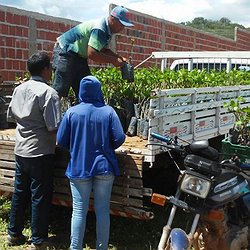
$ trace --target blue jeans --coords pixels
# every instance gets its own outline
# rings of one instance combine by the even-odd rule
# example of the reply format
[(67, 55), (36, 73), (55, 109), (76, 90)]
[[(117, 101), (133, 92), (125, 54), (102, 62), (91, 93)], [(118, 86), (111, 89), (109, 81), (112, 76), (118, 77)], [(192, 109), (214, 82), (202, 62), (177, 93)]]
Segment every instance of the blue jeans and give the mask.
[(78, 99), (79, 89), (79, 85), (82, 78), (88, 75), (92, 75), (89, 68), (87, 59), (81, 57), (73, 52), (66, 52), (61, 49), (59, 45), (56, 45), (53, 51), (53, 59), (52, 66), (54, 73), (53, 83), (52, 87), (57, 91), (60, 97), (67, 97), (71, 85), (75, 93), (76, 98)]
[(24, 228), (24, 217), (25, 211), (31, 199), (31, 218), (32, 240), (33, 244), (40, 244), (48, 238), (49, 211), (51, 203), (53, 188), (53, 163), (54, 155), (48, 155), (32, 158), (25, 158), (16, 155), (16, 168), (14, 188), (12, 199), (8, 229), (8, 234), (12, 236), (20, 236)]
[(70, 182), (71, 189), (73, 201), (73, 210), (71, 222), (71, 241), (70, 250), (82, 250), (83, 246), (83, 240), (85, 232), (86, 224), (86, 218), (89, 206), (89, 200), (92, 189), (93, 189), (94, 199), (94, 206), (96, 217), (96, 250), (107, 250), (108, 246), (110, 227), (110, 200), (114, 178), (114, 175), (101, 175), (86, 179), (71, 179)]

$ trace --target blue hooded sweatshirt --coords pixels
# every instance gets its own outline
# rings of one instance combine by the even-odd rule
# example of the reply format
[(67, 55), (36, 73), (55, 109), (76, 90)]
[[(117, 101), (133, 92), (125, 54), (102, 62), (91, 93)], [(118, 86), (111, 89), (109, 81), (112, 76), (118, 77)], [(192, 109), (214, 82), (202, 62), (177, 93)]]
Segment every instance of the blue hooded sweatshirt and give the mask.
[(122, 145), (125, 140), (125, 135), (119, 119), (115, 111), (111, 106), (105, 105), (101, 89), (101, 85), (97, 78), (93, 76), (87, 76), (82, 79), (80, 83), (79, 98), (80, 102), (79, 104), (68, 109), (63, 118), (58, 130), (57, 137), (57, 141), (59, 145), (68, 149), (70, 153), (70, 160), (67, 167), (66, 176), (71, 179), (78, 178), (86, 178), (98, 175), (104, 175), (112, 173), (116, 176), (119, 175), (119, 169), (115, 153), (115, 149)]

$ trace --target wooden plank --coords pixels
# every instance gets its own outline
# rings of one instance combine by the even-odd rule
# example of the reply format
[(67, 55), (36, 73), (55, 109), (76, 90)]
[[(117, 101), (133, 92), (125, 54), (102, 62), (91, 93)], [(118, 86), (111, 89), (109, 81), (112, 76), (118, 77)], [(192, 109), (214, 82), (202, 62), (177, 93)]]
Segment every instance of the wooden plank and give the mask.
[(60, 200), (61, 201), (67, 201), (71, 202), (72, 201), (72, 197), (71, 196), (67, 196), (63, 194), (57, 193), (55, 193), (57, 192), (53, 193), (53, 198), (56, 199)]
[(0, 189), (1, 191), (13, 193), (14, 191), (14, 187), (13, 186), (9, 186), (3, 185), (0, 184)]
[[(120, 172), (124, 174), (139, 176), (142, 176), (142, 170), (143, 166), (142, 163), (138, 164), (134, 164), (132, 165), (129, 163), (124, 162), (126, 161), (118, 162), (120, 168)], [(57, 161), (56, 159), (55, 164), (55, 171), (62, 174), (63, 172), (65, 173), (67, 166), (67, 162), (61, 161)]]
[(124, 167), (120, 169), (121, 174), (123, 175), (127, 175), (131, 177), (133, 177), (142, 178), (143, 174), (141, 170), (133, 169), (126, 168), (125, 165)]
[(143, 187), (143, 183), (142, 179), (132, 178), (125, 176), (119, 176), (115, 178), (114, 183), (114, 184), (119, 186), (123, 186), (127, 185), (131, 187), (136, 187), (140, 188)]
[(0, 148), (0, 154), (9, 154), (14, 155), (14, 153), (13, 148), (7, 149), (9, 148)]
[[(143, 175), (142, 170), (132, 169), (126, 168), (126, 166), (122, 166), (121, 168), (120, 166), (120, 172), (122, 175), (126, 175), (139, 178), (142, 178)], [(59, 169), (57, 164), (54, 170), (54, 176), (57, 177), (63, 177), (61, 178), (65, 177), (66, 167), (66, 166), (63, 168), (64, 167), (60, 168)], [(1, 167), (1, 162), (0, 165)]]
[(56, 158), (55, 160), (55, 164), (54, 164), (56, 171), (58, 170), (62, 170), (66, 171), (67, 166), (68, 162), (64, 161), (60, 161), (59, 159), (59, 162)]
[(0, 85), (0, 89), (1, 95), (5, 96), (8, 95), (12, 95), (14, 88), (15, 88), (14, 84), (10, 83), (1, 83)]
[(15, 162), (4, 161), (0, 160), (0, 168), (9, 169), (11, 169), (15, 170)]
[(13, 177), (14, 179), (15, 174), (15, 170), (0, 169), (0, 176)]
[(63, 186), (68, 186), (69, 185), (69, 181), (68, 178), (64, 177), (66, 178), (60, 178), (54, 177), (53, 181), (54, 183), (54, 185)]
[(121, 158), (127, 159), (130, 158), (134, 160), (142, 160), (144, 156), (142, 155), (128, 153), (124, 153), (118, 152), (116, 155), (118, 159)]
[(13, 187), (14, 185), (14, 178), (10, 178), (2, 177), (1, 176), (0, 174), (0, 185), (4, 185)]
[[(116, 197), (120, 197), (119, 200), (124, 198), (125, 196), (126, 200), (131, 199), (133, 200), (132, 202), (134, 202), (135, 197), (136, 198), (142, 198), (143, 196), (143, 194), (142, 190), (137, 189), (125, 188), (127, 189), (116, 187), (114, 186), (112, 190), (112, 194), (114, 201), (117, 201), (118, 203), (118, 198)], [(54, 186), (54, 193), (63, 194), (67, 196), (71, 196), (71, 192), (70, 187), (60, 186)], [(9, 185), (11, 185), (11, 181), (9, 179), (9, 182), (6, 179), (6, 183), (9, 183)], [(93, 198), (93, 194), (91, 194), (92, 199)], [(0, 182), (2, 184), (5, 182), (1, 182), (1, 179)]]
[(13, 154), (5, 154), (0, 152), (0, 160), (13, 161), (15, 161), (15, 155)]
[(112, 201), (123, 204), (123, 205), (128, 206), (143, 207), (143, 201), (140, 199), (136, 199), (128, 197), (119, 196), (112, 193), (111, 197), (111, 201)]
[(0, 150), (9, 150), (13, 152), (14, 150), (14, 145), (6, 145), (2, 143), (3, 141), (4, 140), (0, 140)]
[[(14, 148), (15, 144), (15, 142), (13, 141), (7, 141), (1, 140), (0, 143), (0, 145), (12, 147)], [(5, 131), (4, 129), (3, 133)], [(1, 130), (0, 133), (1, 135)]]
[(54, 186), (54, 192), (56, 193), (63, 194), (67, 196), (71, 196), (71, 192), (70, 187), (62, 186)]
[[(114, 185), (121, 186), (140, 188), (144, 187), (143, 186), (143, 184), (142, 179), (131, 178), (119, 176), (115, 178)], [(56, 185), (67, 186), (69, 181), (66, 177), (64, 178), (62, 178), (54, 177), (54, 185)]]
[[(143, 197), (141, 191), (139, 190), (127, 188), (125, 190), (117, 187), (113, 187), (114, 191), (112, 191), (111, 200), (111, 201), (120, 203), (124, 204), (138, 207), (142, 207), (143, 203), (141, 199), (137, 199), (134, 197), (139, 197), (139, 198)], [(60, 194), (64, 196), (64, 200), (69, 200), (71, 197), (71, 192), (69, 186), (59, 186), (55, 185), (54, 188), (54, 195), (56, 194)], [(0, 190), (5, 191), (9, 191), (13, 192), (14, 180), (15, 179), (0, 178)], [(90, 196), (93, 197), (93, 194)], [(9, 186), (10, 188), (7, 187)]]
[(142, 198), (143, 197), (143, 193), (142, 189), (135, 189), (127, 187), (126, 188), (124, 187), (113, 186), (112, 193), (115, 194), (122, 194), (122, 196), (127, 196), (132, 197), (130, 196)]
[[(142, 189), (138, 189), (127, 187), (122, 187), (116, 186), (114, 185), (112, 190), (112, 194), (119, 196), (130, 198), (131, 197), (135, 197), (142, 198), (143, 196), (143, 191)], [(57, 193), (59, 193), (67, 195), (71, 195), (70, 185), (55, 185), (54, 183), (54, 191)]]
[[(112, 194), (110, 204), (111, 202), (111, 209), (114, 203), (115, 204), (130, 207), (130, 206), (134, 207), (143, 208), (143, 203), (141, 199), (130, 199), (126, 197), (117, 196)], [(65, 195), (60, 193), (54, 193), (53, 195), (53, 199), (56, 199), (62, 202), (64, 201), (65, 202), (68, 204), (69, 203), (72, 201), (72, 197), (70, 195), (68, 196)], [(91, 197), (90, 204), (93, 204), (93, 200)]]
[(61, 178), (59, 177), (63, 178), (67, 178), (65, 175), (66, 167), (65, 169), (61, 169), (56, 167), (54, 169), (54, 177), (56, 177)]

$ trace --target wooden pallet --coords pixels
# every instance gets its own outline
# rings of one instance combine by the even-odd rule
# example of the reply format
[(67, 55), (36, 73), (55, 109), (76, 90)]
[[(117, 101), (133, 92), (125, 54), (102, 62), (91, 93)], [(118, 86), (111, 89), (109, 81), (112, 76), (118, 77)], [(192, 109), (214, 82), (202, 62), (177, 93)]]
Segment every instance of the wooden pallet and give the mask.
[[(121, 175), (115, 179), (112, 192), (111, 201), (111, 214), (141, 219), (149, 219), (153, 218), (153, 213), (144, 208), (143, 201), (143, 197), (146, 195), (150, 195), (151, 189), (143, 188), (143, 155), (124, 152), (118, 152), (117, 155), (118, 162), (120, 167)], [(71, 206), (71, 193), (68, 180), (65, 176), (65, 172), (69, 156), (67, 151), (64, 148), (56, 147), (54, 179), (54, 188), (53, 203), (58, 205)], [(15, 171), (14, 141), (9, 140), (0, 140), (0, 191), (6, 195), (10, 195), (13, 191)], [(91, 211), (93, 208), (93, 200), (91, 195), (90, 207)]]
[(14, 91), (15, 84), (11, 83), (2, 83), (4, 82), (0, 83), (0, 96), (12, 95), (13, 89)]

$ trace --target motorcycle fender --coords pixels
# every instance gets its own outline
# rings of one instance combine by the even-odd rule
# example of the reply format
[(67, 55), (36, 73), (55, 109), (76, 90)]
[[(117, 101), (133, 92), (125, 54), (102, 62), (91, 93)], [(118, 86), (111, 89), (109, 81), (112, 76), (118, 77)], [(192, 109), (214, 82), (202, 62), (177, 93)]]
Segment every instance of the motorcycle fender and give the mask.
[(187, 250), (189, 246), (189, 242), (188, 237), (185, 231), (179, 228), (175, 228), (171, 231), (170, 236), (170, 249), (173, 250)]

